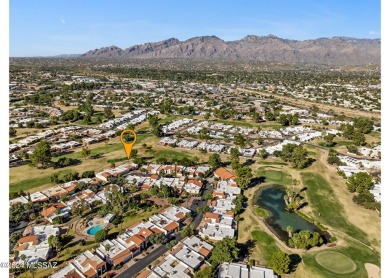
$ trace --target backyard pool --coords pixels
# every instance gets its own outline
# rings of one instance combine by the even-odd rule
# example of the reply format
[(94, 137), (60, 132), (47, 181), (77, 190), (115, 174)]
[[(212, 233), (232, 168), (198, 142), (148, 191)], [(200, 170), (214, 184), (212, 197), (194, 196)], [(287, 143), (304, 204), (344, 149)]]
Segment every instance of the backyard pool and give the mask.
[(95, 226), (89, 229), (88, 228), (87, 234), (90, 235), (95, 235), (99, 230), (103, 229), (103, 226), (99, 225), (97, 226)]

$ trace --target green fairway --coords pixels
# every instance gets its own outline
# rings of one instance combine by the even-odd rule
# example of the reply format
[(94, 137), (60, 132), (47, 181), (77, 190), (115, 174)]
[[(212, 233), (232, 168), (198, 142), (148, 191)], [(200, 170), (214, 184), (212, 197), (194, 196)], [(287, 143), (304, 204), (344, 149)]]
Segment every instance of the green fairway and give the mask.
[(292, 184), (292, 179), (291, 175), (287, 173), (280, 170), (276, 170), (268, 169), (272, 167), (268, 166), (270, 167), (260, 167), (257, 172), (257, 177), (264, 177), (266, 183), (274, 183), (282, 185), (285, 185)]
[(349, 222), (342, 205), (337, 199), (333, 190), (325, 179), (317, 173), (306, 172), (301, 174), (302, 181), (304, 186), (307, 187), (306, 193), (308, 197), (309, 203), (315, 215), (322, 215), (318, 217), (320, 222), (343, 231), (352, 237), (357, 239), (368, 245), (371, 245), (365, 233)]
[(309, 253), (303, 255), (302, 257), (304, 265), (317, 274), (315, 277), (339, 278), (340, 277), (356, 278), (367, 277), (367, 273), (364, 266), (365, 263), (371, 263), (380, 266), (380, 259), (378, 255), (362, 245), (356, 244), (351, 241), (346, 242), (351, 247), (340, 247), (332, 248), (332, 251), (329, 250)]
[(334, 273), (339, 274), (345, 274), (353, 272), (356, 270), (356, 265), (352, 259), (345, 255), (341, 253), (333, 251), (322, 251), (324, 252), (317, 253), (315, 257), (316, 262), (323, 267), (328, 270)]
[(21, 190), (26, 191), (32, 188), (41, 186), (42, 185), (46, 184), (51, 183), (50, 178), (50, 176), (45, 176), (43, 177), (25, 180), (20, 182), (12, 183), (10, 183), (9, 190), (11, 192), (18, 192)]
[(184, 158), (187, 158), (193, 161), (194, 161), (194, 157), (190, 155), (190, 153), (185, 151), (181, 151), (169, 150), (158, 150), (160, 151), (155, 151), (154, 155), (154, 160), (156, 160), (160, 158), (165, 158), (170, 162), (172, 162), (172, 159), (175, 159), (180, 160)]
[[(123, 148), (123, 144), (119, 142), (115, 143), (108, 143), (94, 148), (92, 144), (90, 147), (91, 152), (90, 156), (93, 156), (99, 154), (106, 154), (115, 151), (124, 149)], [(52, 159), (54, 162), (63, 157), (65, 157), (77, 159), (83, 159), (82, 155), (81, 148), (79, 151), (69, 154), (62, 155), (54, 158)], [(142, 144), (140, 143), (147, 138), (153, 136), (150, 134), (139, 134), (141, 135), (137, 135), (137, 140), (135, 144), (136, 145)]]
[[(42, 185), (51, 183), (50, 176), (49, 174), (48, 176), (44, 176), (21, 181), (21, 182), (10, 183), (10, 184), (9, 188), (10, 192), (17, 192), (21, 190), (26, 191), (32, 188), (42, 186)], [(55, 172), (60, 175), (60, 176), (69, 172), (71, 172), (71, 170), (64, 170), (62, 171)]]
[[(14, 182), (9, 183), (10, 192), (17, 192), (21, 190), (26, 191), (41, 186), (54, 184), (51, 183), (50, 176), (54, 173), (58, 173), (60, 174), (70, 172), (72, 169), (78, 171), (80, 174), (86, 170), (101, 171), (106, 163), (126, 161), (128, 159), (124, 156), (116, 157), (109, 154), (123, 149), (123, 145), (119, 142), (115, 143), (109, 143), (102, 145), (103, 143), (94, 148), (90, 146), (91, 152), (90, 157), (100, 154), (105, 156), (101, 158), (84, 160), (83, 159), (80, 149), (75, 152), (51, 158), (53, 162), (57, 162), (60, 158), (65, 157), (82, 160), (80, 165), (66, 167), (66, 170), (53, 169), (52, 167), (45, 169), (41, 169), (31, 168), (26, 165), (10, 169), (10, 180)], [(142, 134), (137, 137), (136, 145), (141, 144), (144, 139), (153, 136), (150, 134)], [(30, 172), (30, 176), (26, 174)], [(110, 162), (106, 161), (110, 160)]]
[(285, 165), (285, 166), (289, 164), (285, 162), (281, 162), (267, 161), (261, 161), (261, 160), (257, 163), (264, 165)]
[(276, 246), (275, 241), (272, 237), (265, 232), (260, 230), (255, 230), (251, 232), (251, 236), (252, 238), (256, 243), (256, 248), (260, 249), (260, 253), (263, 258), (267, 261), (269, 261), (270, 260), (273, 253), (280, 251), (280, 249)]
[(170, 115), (169, 114), (166, 118), (162, 119), (159, 120), (159, 123), (162, 124), (166, 124), (182, 118), (191, 118), (193, 117), (188, 115), (186, 116)]

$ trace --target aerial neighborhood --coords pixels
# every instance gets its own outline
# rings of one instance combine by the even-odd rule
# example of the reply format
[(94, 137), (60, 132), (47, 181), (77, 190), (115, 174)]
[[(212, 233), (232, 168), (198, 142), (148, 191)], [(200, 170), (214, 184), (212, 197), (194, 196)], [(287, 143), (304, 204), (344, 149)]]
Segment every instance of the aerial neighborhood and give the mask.
[[(233, 67), (228, 63), (215, 64), (205, 71), (202, 62), (191, 64), (191, 71), (183, 70), (188, 66), (185, 61), (153, 63), (149, 61), (119, 64), (91, 60), (87, 69), (71, 58), (63, 60), (63, 67), (53, 67), (48, 59), (41, 58), (29, 63), (21, 58), (10, 62), (9, 107), (9, 169), (10, 173), (9, 198), (9, 261), (22, 266), (10, 268), (11, 277), (153, 277), (237, 278), (316, 277), (366, 277), (365, 263), (375, 268), (380, 266), (381, 171), (380, 71), (336, 71), (320, 67), (309, 70), (299, 69), (299, 78), (291, 71), (278, 66), (253, 65), (254, 71), (246, 71), (241, 66)], [(120, 138), (124, 130), (134, 130), (136, 139), (128, 156)], [(33, 267), (49, 261), (52, 267)]]

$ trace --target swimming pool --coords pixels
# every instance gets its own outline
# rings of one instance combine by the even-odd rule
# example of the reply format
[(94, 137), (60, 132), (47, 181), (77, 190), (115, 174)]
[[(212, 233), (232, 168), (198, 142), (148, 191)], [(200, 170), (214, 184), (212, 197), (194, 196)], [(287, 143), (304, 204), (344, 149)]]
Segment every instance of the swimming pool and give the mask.
[(103, 226), (99, 225), (97, 226), (95, 226), (89, 229), (88, 228), (87, 234), (90, 235), (95, 235), (99, 230), (103, 229)]
[(93, 221), (89, 222), (89, 226), (93, 226), (93, 222), (91, 222)]

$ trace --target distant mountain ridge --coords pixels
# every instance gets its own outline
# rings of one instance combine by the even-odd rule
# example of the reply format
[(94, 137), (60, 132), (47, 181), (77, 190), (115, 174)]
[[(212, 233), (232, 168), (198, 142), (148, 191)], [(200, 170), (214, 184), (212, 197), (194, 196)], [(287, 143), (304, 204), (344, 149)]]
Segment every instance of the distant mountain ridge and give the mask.
[(82, 58), (155, 58), (159, 59), (174, 58), (207, 59), (240, 61), (247, 60), (270, 62), (343, 65), (380, 64), (381, 58), (381, 39), (362, 39), (346, 37), (335, 37), (301, 41), (297, 40), (283, 39), (273, 35), (263, 36), (249, 35), (240, 40), (232, 41), (225, 41), (215, 36), (204, 36), (196, 37), (183, 41), (173, 38), (158, 42), (151, 42), (134, 46), (124, 49), (114, 46), (105, 47), (89, 51), (79, 56)]

